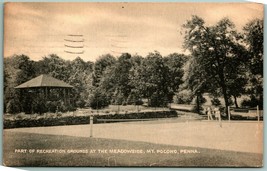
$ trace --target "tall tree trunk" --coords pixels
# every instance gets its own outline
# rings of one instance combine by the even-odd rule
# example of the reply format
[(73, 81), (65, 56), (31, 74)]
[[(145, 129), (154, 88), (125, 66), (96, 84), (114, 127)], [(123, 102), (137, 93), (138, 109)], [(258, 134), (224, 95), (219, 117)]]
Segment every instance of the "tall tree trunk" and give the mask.
[(258, 104), (261, 110), (263, 110), (263, 93), (261, 93), (260, 96), (259, 100), (259, 104)]
[(220, 72), (219, 74), (220, 82), (220, 86), (221, 86), (224, 99), (225, 105), (225, 111), (228, 116), (228, 107), (229, 105), (227, 91), (227, 87), (225, 83), (223, 72)]
[(237, 97), (234, 95), (233, 94), (234, 100), (234, 101), (236, 108), (239, 108), (237, 101)]
[(199, 94), (197, 94), (196, 102), (197, 104), (197, 113), (200, 114), (200, 107), (199, 98)]
[(229, 105), (228, 98), (226, 91), (226, 87), (222, 87), (223, 91), (223, 95), (225, 104), (225, 111), (228, 116), (228, 110), (227, 110)]

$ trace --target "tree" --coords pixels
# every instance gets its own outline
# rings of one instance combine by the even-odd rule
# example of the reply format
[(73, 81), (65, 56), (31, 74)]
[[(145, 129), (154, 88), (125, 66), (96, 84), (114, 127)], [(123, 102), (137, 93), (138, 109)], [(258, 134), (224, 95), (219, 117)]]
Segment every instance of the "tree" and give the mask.
[(168, 68), (168, 75), (166, 74), (165, 76), (169, 79), (167, 80), (169, 84), (168, 86), (169, 88), (168, 100), (169, 102), (172, 101), (173, 97), (181, 84), (183, 83), (183, 80), (182, 80), (184, 73), (183, 67), (186, 62), (188, 59), (188, 57), (182, 54), (174, 53), (169, 55), (164, 58), (164, 66), (165, 64)]
[(5, 69), (4, 73), (5, 78), (4, 89), (4, 110), (11, 113), (16, 113), (22, 111), (23, 107), (26, 106), (26, 102), (32, 101), (33, 97), (29, 96), (20, 96), (20, 91), (15, 89), (14, 87), (18, 86), (18, 85), (31, 79), (36, 76), (36, 71), (34, 67), (35, 62), (31, 60), (28, 56), (21, 54), (23, 55), (14, 55), (8, 58), (4, 58)]
[(92, 93), (93, 89), (93, 63), (91, 62), (86, 62), (82, 59), (79, 57), (77, 57), (77, 58), (70, 62), (68, 67), (70, 72), (70, 76), (68, 79), (69, 84), (70, 84), (75, 87), (74, 88), (72, 91), (73, 99), (76, 103), (77, 108), (78, 107), (82, 107), (89, 106), (89, 95)]
[(203, 99), (204, 98), (203, 95), (205, 92), (213, 92), (214, 95), (215, 91), (213, 88), (214, 87), (212, 83), (211, 79), (207, 78), (205, 74), (205, 70), (204, 66), (198, 64), (198, 62), (195, 58), (191, 57), (188, 61), (185, 67), (186, 73), (184, 76), (183, 80), (185, 81), (182, 87), (181, 88), (185, 89), (189, 89), (189, 100), (191, 99), (190, 103), (195, 95), (195, 98), (196, 96), (195, 103), (196, 105), (194, 109), (195, 110), (199, 113), (200, 113), (201, 105), (200, 107), (201, 104), (199, 99)]
[(69, 83), (70, 73), (70, 69), (72, 68), (69, 68), (70, 61), (66, 61), (57, 55), (55, 54), (50, 54), (50, 55), (43, 57), (43, 59), (37, 62), (35, 66), (37, 73), (37, 75), (46, 74), (63, 81)]
[(251, 98), (251, 101), (255, 101), (249, 103), (253, 105), (250, 107), (254, 107), (259, 104), (262, 109), (263, 105), (263, 19), (254, 19), (246, 24), (244, 28), (243, 27), (244, 33), (244, 39), (247, 46), (248, 56), (249, 57), (246, 63), (249, 69), (249, 78), (248, 91), (246, 91), (250, 94)]
[(97, 87), (99, 86), (99, 83), (101, 79), (103, 76), (103, 74), (105, 71), (107, 69), (113, 65), (114, 65), (116, 61), (115, 57), (111, 56), (113, 55), (108, 54), (100, 56), (98, 60), (97, 59), (94, 65), (94, 70), (93, 81), (93, 85)]
[(261, 75), (262, 78), (263, 76), (263, 30), (263, 19), (255, 19), (247, 23), (243, 29), (244, 31), (244, 38), (245, 42), (248, 47), (248, 54), (249, 58), (248, 63), (250, 69), (253, 75)]
[(226, 108), (229, 106), (229, 101), (231, 94), (229, 83), (237, 78), (232, 73), (239, 72), (239, 64), (246, 60), (245, 55), (245, 48), (241, 45), (241, 41), (242, 37), (234, 28), (234, 24), (228, 19), (224, 18), (217, 23), (213, 26), (206, 26), (204, 20), (197, 16), (193, 16), (192, 19), (187, 21), (183, 26), (186, 30), (184, 40), (184, 47), (190, 51), (193, 59), (192, 60), (191, 68), (194, 69), (190, 76), (192, 82), (188, 84), (193, 84), (193, 91), (200, 93), (205, 91), (212, 93), (219, 91), (223, 96)]
[(131, 93), (131, 91), (133, 87), (130, 83), (130, 71), (132, 67), (132, 64), (131, 55), (127, 53), (125, 53), (118, 57), (118, 58), (113, 65), (109, 66), (102, 74), (102, 78), (100, 80), (98, 84), (98, 87), (102, 89), (106, 94), (108, 96), (112, 99), (111, 103), (119, 105), (128, 103), (127, 102), (128, 97)]
[(245, 75), (241, 74), (239, 74), (239, 73), (241, 69), (241, 67), (237, 67), (240, 68), (239, 72), (235, 72), (231, 73), (233, 79), (229, 79), (227, 84), (228, 86), (228, 94), (233, 96), (234, 100), (235, 107), (237, 108), (239, 107), (237, 101), (237, 97), (240, 97), (241, 95), (246, 93), (246, 87), (248, 80)]
[(153, 52), (155, 53), (150, 53), (147, 57), (143, 59), (141, 64), (140, 65), (136, 67), (135, 71), (132, 72), (131, 81), (136, 90), (140, 93), (143, 98), (147, 98), (148, 100), (148, 105), (151, 106), (166, 106), (168, 102), (169, 88), (169, 77), (168, 79), (169, 72), (169, 68), (164, 64), (164, 60), (162, 56), (161, 56), (159, 52)]
[(27, 56), (22, 54), (14, 57), (15, 63), (14, 67), (19, 70), (16, 76), (16, 82), (18, 85), (23, 83), (24, 82), (25, 82), (36, 76), (36, 71), (34, 67), (34, 61), (30, 60), (31, 59)]
[(100, 109), (104, 108), (109, 105), (109, 100), (108, 98), (102, 90), (98, 88), (96, 88), (92, 93), (91, 95), (90, 93), (89, 99), (90, 103), (90, 107), (94, 109)]
[(116, 93), (123, 97), (123, 101), (126, 103), (128, 97), (130, 94), (132, 86), (129, 84), (129, 73), (132, 66), (131, 59), (131, 55), (127, 53), (123, 53), (118, 59), (112, 71), (113, 73), (113, 79), (115, 79), (114, 83), (115, 89), (120, 93)]

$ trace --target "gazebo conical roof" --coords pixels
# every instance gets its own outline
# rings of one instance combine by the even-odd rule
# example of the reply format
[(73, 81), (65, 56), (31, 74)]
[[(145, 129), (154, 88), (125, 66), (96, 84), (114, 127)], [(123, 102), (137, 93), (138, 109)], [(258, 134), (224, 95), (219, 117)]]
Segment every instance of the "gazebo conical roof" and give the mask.
[(57, 79), (47, 75), (43, 74), (30, 80), (15, 87), (17, 89), (34, 88), (48, 87), (55, 88), (72, 88), (74, 87), (68, 84), (63, 81)]

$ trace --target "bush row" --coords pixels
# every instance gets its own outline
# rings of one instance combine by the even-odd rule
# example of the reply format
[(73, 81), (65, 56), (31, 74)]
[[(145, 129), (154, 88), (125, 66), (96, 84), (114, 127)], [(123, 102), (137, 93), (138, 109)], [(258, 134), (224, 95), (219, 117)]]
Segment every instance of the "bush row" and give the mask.
[(147, 111), (145, 112), (137, 112), (125, 114), (119, 114), (107, 115), (103, 115), (95, 116), (99, 119), (142, 119), (159, 118), (164, 118), (173, 117), (177, 117), (177, 115), (176, 111)]
[[(89, 116), (70, 116), (64, 117), (64, 113), (61, 117), (49, 118), (23, 118), (15, 120), (5, 119), (4, 120), (4, 128), (6, 129), (10, 128), (31, 127), (51, 126), (68, 125), (89, 124)], [(177, 117), (177, 115), (176, 111), (153, 111), (149, 112), (132, 113), (124, 114), (118, 114), (110, 115), (112, 114), (106, 115), (95, 115), (94, 118), (94, 123), (101, 123), (97, 120), (100, 119), (145, 119), (160, 118), (164, 118)]]

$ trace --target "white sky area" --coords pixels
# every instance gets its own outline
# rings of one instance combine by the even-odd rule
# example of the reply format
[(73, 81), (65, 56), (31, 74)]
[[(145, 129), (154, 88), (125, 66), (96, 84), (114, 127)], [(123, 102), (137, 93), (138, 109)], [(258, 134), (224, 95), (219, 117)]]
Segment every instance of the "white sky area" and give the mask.
[[(23, 54), (27, 55), (34, 60), (39, 60), (43, 57), (53, 53), (67, 60), (73, 60), (78, 56), (87, 61), (94, 61), (101, 55), (109, 53), (115, 56), (119, 56), (123, 52), (145, 56), (150, 52), (158, 51), (164, 56), (173, 53), (189, 53), (183, 50), (183, 35), (181, 35), (182, 25), (194, 15), (198, 15), (204, 19), (207, 25), (213, 25), (224, 17), (230, 18), (235, 24), (239, 32), (245, 24), (254, 18), (263, 18), (263, 6), (255, 3), (6, 3), (4, 9), (4, 57), (8, 57), (14, 54)], [(82, 54), (73, 54), (67, 53), (64, 51), (75, 52), (85, 52)], [(76, 41), (84, 40), (84, 42), (70, 42), (63, 40), (66, 39)], [(69, 48), (64, 45), (71, 46), (84, 48)], [(71, 34), (74, 35), (82, 35), (82, 37), (74, 36), (67, 36)]]

